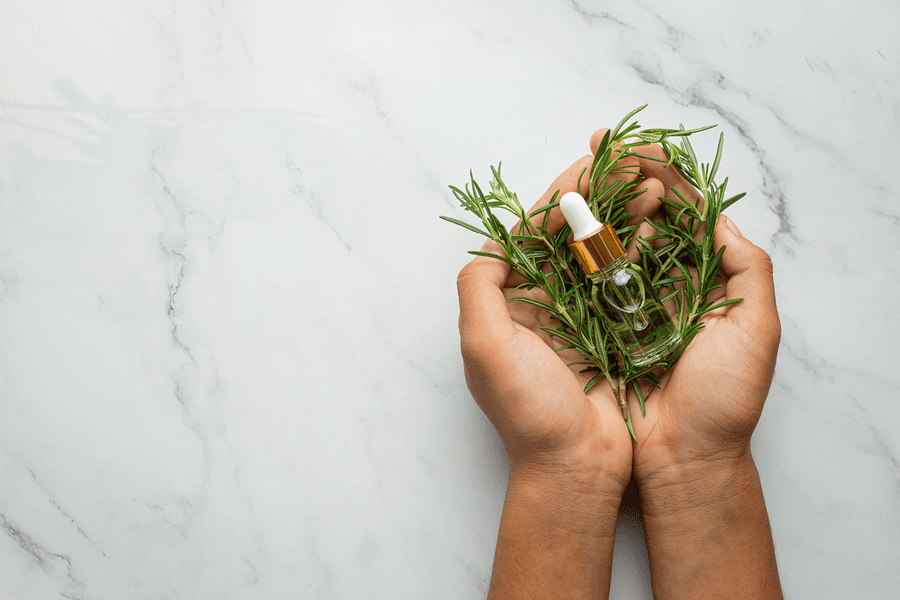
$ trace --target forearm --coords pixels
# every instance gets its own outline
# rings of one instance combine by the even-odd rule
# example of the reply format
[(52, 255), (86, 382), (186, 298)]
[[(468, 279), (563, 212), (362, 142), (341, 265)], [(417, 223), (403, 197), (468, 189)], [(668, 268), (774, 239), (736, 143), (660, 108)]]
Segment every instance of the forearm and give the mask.
[(718, 462), (668, 469), (666, 474), (638, 484), (650, 560), (654, 594), (657, 599), (703, 598), (782, 599), (770, 526), (756, 467), (749, 453), (738, 458), (724, 459)]
[(613, 548), (618, 511), (624, 484), (608, 480), (603, 474), (549, 473), (511, 466), (510, 479), (502, 514), (488, 600), (521, 599), (591, 599), (608, 598)]

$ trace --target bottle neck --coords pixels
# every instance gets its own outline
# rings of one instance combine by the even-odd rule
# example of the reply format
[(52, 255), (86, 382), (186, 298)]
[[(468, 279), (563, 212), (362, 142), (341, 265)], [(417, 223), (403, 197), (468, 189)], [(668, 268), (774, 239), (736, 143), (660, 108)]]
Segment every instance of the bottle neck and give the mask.
[(625, 250), (614, 229), (610, 223), (604, 223), (599, 229), (585, 237), (570, 242), (569, 246), (582, 269), (585, 274), (590, 275), (605, 268), (625, 256)]

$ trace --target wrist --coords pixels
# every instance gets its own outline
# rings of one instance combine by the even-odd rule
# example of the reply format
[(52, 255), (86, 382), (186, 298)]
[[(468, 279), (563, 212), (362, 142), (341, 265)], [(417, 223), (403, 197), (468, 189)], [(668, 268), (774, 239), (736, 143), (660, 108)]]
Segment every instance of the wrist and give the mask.
[(537, 460), (533, 457), (523, 458), (510, 457), (509, 488), (546, 489), (548, 495), (556, 494), (566, 498), (572, 498), (582, 502), (607, 501), (611, 498), (620, 499), (630, 480), (630, 472), (614, 472), (600, 461), (581, 462), (568, 457), (564, 459), (543, 457)]
[(772, 536), (758, 473), (750, 452), (735, 456), (719, 456), (711, 460), (677, 463), (638, 484), (643, 519), (653, 580), (654, 598), (707, 598), (780, 599), (781, 595)]
[(703, 507), (714, 505), (725, 496), (738, 503), (743, 494), (755, 491), (759, 484), (758, 473), (749, 449), (745, 452), (732, 452), (704, 458), (669, 462), (651, 471), (645, 471), (635, 478), (640, 495), (645, 518), (653, 519), (674, 517), (680, 519), (687, 515), (698, 515)]
[(511, 486), (520, 484), (545, 487), (558, 491), (562, 494), (587, 500), (593, 497), (597, 497), (607, 500), (612, 497), (620, 499), (631, 478), (631, 453), (614, 451), (608, 448), (597, 448), (592, 444), (585, 444), (562, 451), (550, 452), (532, 451), (520, 454), (507, 452), (510, 468), (509, 481)]
[(542, 444), (526, 443), (516, 440), (503, 440), (510, 465), (510, 482), (516, 477), (553, 481), (560, 487), (581, 494), (598, 492), (606, 496), (611, 494), (621, 496), (632, 477), (633, 447), (621, 420), (610, 424), (593, 419), (587, 419), (583, 427), (567, 443), (552, 447)]
[(668, 443), (651, 446), (642, 445), (635, 448), (633, 468), (633, 476), (637, 485), (668, 485), (685, 481), (688, 477), (714, 478), (740, 465), (752, 461), (749, 440), (728, 445), (717, 444), (699, 445), (695, 443), (687, 444), (672, 440)]
[(577, 468), (564, 468), (556, 464), (538, 466), (511, 461), (506, 501), (528, 509), (534, 519), (548, 524), (560, 536), (580, 538), (586, 543), (593, 539), (614, 538), (618, 512), (625, 486), (620, 481), (601, 472), (587, 472)]

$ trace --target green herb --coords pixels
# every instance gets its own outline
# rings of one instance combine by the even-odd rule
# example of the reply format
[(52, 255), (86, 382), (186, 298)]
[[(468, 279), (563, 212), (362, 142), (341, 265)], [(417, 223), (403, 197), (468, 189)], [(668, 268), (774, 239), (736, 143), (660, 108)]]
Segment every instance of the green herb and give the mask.
[[(591, 287), (566, 243), (570, 230), (567, 225), (554, 234), (547, 229), (550, 211), (558, 206), (558, 190), (547, 204), (529, 213), (501, 179), (500, 167), (493, 168), (489, 192), (485, 193), (470, 173), (470, 183), (461, 188), (449, 186), (463, 208), (479, 218), (481, 227), (448, 217), (441, 218), (496, 241), (503, 254), (469, 251), (474, 255), (490, 257), (507, 263), (525, 281), (516, 289), (540, 287), (548, 297), (547, 301), (515, 295), (510, 299), (544, 308), (559, 325), (542, 329), (563, 343), (557, 350), (576, 349), (584, 358), (582, 372), (596, 373), (585, 387), (585, 394), (604, 378), (609, 383), (632, 436), (636, 440), (626, 399), (629, 384), (635, 390), (643, 415), (645, 398), (640, 384), (643, 380), (655, 388), (661, 384), (657, 374), (672, 366), (703, 327), (701, 318), (710, 311), (741, 300), (737, 299), (714, 303), (706, 299), (716, 287), (724, 247), (713, 253), (714, 231), (720, 212), (743, 197), (744, 193), (725, 199), (728, 178), (717, 184), (715, 179), (723, 154), (724, 134), (720, 134), (717, 151), (712, 164), (700, 163), (689, 140), (690, 136), (716, 126), (693, 129), (641, 129), (637, 121), (628, 122), (647, 105), (631, 112), (602, 139), (591, 167), (588, 204), (598, 220), (610, 222), (625, 245), (631, 241), (640, 223), (629, 226), (626, 203), (644, 191), (636, 189), (643, 179), (638, 166), (624, 164), (629, 157), (657, 160), (641, 153), (641, 147), (659, 143), (671, 165), (699, 192), (699, 201), (684, 197), (672, 187), (676, 200), (661, 197), (662, 205), (655, 218), (645, 218), (659, 234), (638, 240), (639, 258), (635, 262), (649, 275), (654, 291), (663, 302), (674, 301), (675, 317), (683, 342), (669, 355), (637, 369), (620, 350), (625, 345), (606, 312), (596, 306), (589, 291)], [(510, 232), (494, 213), (499, 209), (511, 212), (521, 223)], [(632, 182), (608, 177), (629, 172), (637, 176)], [(650, 245), (652, 239), (665, 242), (659, 249)]]

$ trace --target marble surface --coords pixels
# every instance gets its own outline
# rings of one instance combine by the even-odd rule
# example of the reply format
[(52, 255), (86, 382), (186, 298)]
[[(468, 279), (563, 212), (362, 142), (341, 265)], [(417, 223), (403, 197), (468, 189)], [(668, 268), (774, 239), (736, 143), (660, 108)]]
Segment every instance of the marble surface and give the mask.
[[(90, 0), (77, 3), (4, 0), (0, 22), (0, 599), (254, 598), (367, 599), (484, 598), (508, 470), (501, 444), (465, 389), (458, 349), (455, 275), (478, 242), (472, 234), (437, 220), (439, 214), (462, 216), (447, 188), (503, 160), (506, 181), (523, 199), (535, 199), (567, 165), (587, 152), (589, 134), (647, 101), (644, 126), (720, 124), (727, 141), (722, 170), (747, 197), (728, 211), (745, 233), (773, 255), (784, 335), (774, 384), (754, 441), (785, 591), (791, 599), (900, 597), (900, 311), (900, 208), (897, 179), (900, 129), (900, 4), (886, 0), (730, 4), (570, 1), (355, 2)], [(651, 598), (646, 547), (629, 497), (618, 528), (612, 598)]]

